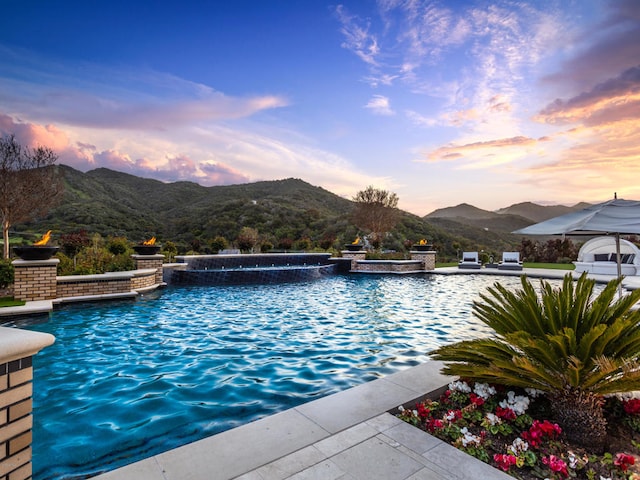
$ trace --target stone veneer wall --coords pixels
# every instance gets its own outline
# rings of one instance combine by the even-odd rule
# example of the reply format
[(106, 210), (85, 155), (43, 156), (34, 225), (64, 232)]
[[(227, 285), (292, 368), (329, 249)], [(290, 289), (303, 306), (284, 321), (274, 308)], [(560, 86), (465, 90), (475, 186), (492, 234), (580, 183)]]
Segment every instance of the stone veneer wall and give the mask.
[(31, 332), (12, 328), (0, 327), (0, 480), (26, 480), (32, 477), (31, 451), (33, 418), (32, 413), (32, 383), (33, 375), (32, 358), (38, 351), (54, 342), (54, 336), (38, 332)]
[(351, 259), (351, 270), (357, 270), (358, 266), (358, 261), (366, 259), (366, 251), (357, 251), (343, 250), (341, 253), (343, 258)]
[(436, 251), (424, 251), (426, 252), (418, 251), (410, 251), (411, 260), (418, 260), (422, 262), (424, 270), (434, 270), (435, 268), (436, 255)]
[(163, 282), (163, 260), (165, 256), (161, 254), (151, 255), (139, 255), (135, 254), (131, 256), (135, 260), (136, 269), (156, 269), (155, 283), (159, 284)]
[(31, 301), (51, 300), (56, 298), (56, 270), (59, 259), (48, 259), (50, 260), (35, 261), (15, 260), (11, 263), (14, 267), (14, 298), (18, 300)]
[(157, 284), (157, 269), (145, 269), (139, 270), (92, 275), (62, 276), (57, 277), (57, 298), (61, 299), (75, 297), (109, 295), (127, 293), (134, 291), (151, 287)]
[(359, 272), (386, 272), (399, 273), (414, 272), (423, 270), (423, 263), (420, 261), (394, 261), (380, 260), (382, 261), (374, 260), (367, 260), (363, 261), (357, 261), (356, 270)]
[(113, 279), (107, 279), (91, 281), (87, 280), (68, 281), (62, 276), (57, 286), (57, 298), (63, 298), (98, 295), (104, 295), (122, 293), (126, 293), (131, 291), (131, 278)]

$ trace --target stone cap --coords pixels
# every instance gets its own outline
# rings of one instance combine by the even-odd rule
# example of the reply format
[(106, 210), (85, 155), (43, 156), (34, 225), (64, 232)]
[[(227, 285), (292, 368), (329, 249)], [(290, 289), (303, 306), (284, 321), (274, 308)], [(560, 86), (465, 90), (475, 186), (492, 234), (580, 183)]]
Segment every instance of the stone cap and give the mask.
[(55, 337), (51, 334), (26, 330), (10, 327), (0, 327), (0, 363), (5, 363), (34, 355), (44, 348), (51, 345), (55, 342)]

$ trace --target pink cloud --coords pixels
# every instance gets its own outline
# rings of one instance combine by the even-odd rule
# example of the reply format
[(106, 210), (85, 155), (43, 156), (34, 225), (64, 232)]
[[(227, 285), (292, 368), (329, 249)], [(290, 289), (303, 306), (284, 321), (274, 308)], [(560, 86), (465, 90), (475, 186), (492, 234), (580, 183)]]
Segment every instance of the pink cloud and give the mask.
[(517, 146), (528, 146), (536, 144), (540, 141), (544, 141), (544, 137), (537, 140), (529, 137), (521, 136), (473, 143), (462, 145), (453, 145), (441, 147), (431, 152), (427, 156), (429, 161), (434, 162), (444, 160), (455, 160), (465, 156), (465, 154), (479, 151), (512, 147)]
[(114, 148), (100, 150), (94, 145), (84, 142), (72, 142), (67, 134), (53, 125), (45, 126), (17, 121), (8, 115), (0, 114), (0, 134), (5, 135), (14, 134), (21, 144), (32, 147), (41, 146), (51, 147), (58, 156), (58, 163), (67, 165), (82, 171), (86, 171), (97, 168), (106, 168), (123, 172), (138, 176), (170, 182), (179, 181), (192, 181), (207, 186), (240, 183), (247, 183), (250, 177), (220, 162), (198, 162), (187, 155), (167, 156), (161, 160), (146, 158), (133, 159), (129, 154)]

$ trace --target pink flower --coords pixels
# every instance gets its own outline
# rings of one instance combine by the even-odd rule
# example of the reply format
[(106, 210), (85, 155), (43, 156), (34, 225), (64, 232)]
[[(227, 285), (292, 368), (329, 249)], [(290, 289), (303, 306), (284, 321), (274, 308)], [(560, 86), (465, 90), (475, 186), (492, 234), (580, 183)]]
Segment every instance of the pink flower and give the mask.
[(623, 472), (627, 472), (628, 467), (635, 464), (635, 458), (631, 455), (626, 454), (622, 453), (618, 453), (614, 461), (614, 465), (620, 468)]
[(562, 460), (554, 455), (550, 455), (549, 457), (543, 457), (542, 462), (546, 465), (554, 472), (559, 473), (564, 477), (568, 477), (567, 464)]
[(514, 455), (506, 454), (495, 454), (493, 458), (494, 462), (496, 462), (499, 468), (506, 472), (510, 469), (511, 466), (516, 465), (518, 459)]
[(636, 398), (634, 398), (623, 402), (623, 407), (625, 412), (629, 415), (640, 415), (640, 399)]
[(529, 443), (531, 447), (536, 448), (540, 445), (543, 440), (556, 438), (562, 431), (560, 427), (556, 424), (553, 424), (547, 420), (541, 422), (535, 419), (528, 431), (521, 434), (521, 437)]

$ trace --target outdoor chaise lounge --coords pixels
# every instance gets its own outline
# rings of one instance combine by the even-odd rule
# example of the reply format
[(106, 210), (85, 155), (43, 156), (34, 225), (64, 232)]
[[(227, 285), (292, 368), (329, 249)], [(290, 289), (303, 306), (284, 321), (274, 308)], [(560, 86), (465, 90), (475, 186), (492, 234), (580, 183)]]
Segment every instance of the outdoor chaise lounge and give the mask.
[(523, 270), (522, 262), (520, 261), (519, 252), (503, 252), (502, 261), (499, 263), (498, 268), (500, 270)]
[(479, 259), (477, 252), (463, 252), (462, 260), (459, 263), (458, 268), (469, 269), (480, 269), (482, 265)]
[[(617, 275), (617, 266), (615, 238), (611, 236), (602, 236), (587, 241), (581, 248), (579, 252), (577, 261), (573, 262), (575, 265), (575, 273), (579, 274), (585, 272), (596, 274)], [(620, 239), (621, 271), (622, 275), (629, 276), (633, 276), (640, 272), (640, 251), (636, 245), (624, 239)]]

